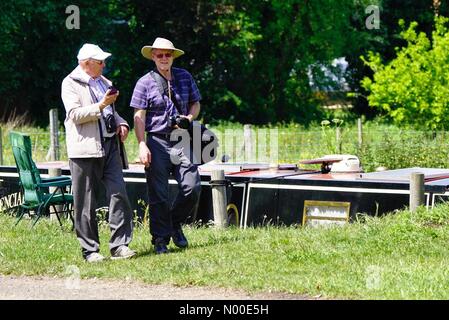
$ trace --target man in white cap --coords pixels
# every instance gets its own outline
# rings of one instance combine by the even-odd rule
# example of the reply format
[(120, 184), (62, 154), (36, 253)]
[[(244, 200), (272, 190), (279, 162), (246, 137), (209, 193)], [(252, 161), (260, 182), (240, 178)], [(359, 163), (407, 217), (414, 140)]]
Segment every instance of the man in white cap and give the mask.
[[(139, 160), (144, 164), (148, 187), (150, 218), (150, 231), (155, 251), (158, 254), (169, 252), (167, 246), (171, 239), (177, 247), (184, 248), (188, 247), (188, 242), (182, 230), (181, 225), (189, 216), (193, 216), (198, 206), (201, 188), (200, 177), (196, 165), (191, 162), (175, 139), (171, 139), (174, 129), (181, 127), (187, 127), (199, 115), (201, 97), (195, 81), (188, 71), (178, 68), (172, 68), (173, 61), (185, 52), (174, 47), (172, 42), (163, 38), (156, 38), (152, 46), (144, 46), (141, 51), (142, 56), (155, 62), (156, 68), (139, 79), (134, 90), (130, 105), (135, 111), (134, 117), (135, 131), (139, 146)], [(169, 203), (169, 177), (171, 173), (178, 183), (179, 191), (174, 202)], [(177, 163), (172, 162), (174, 154), (177, 158)], [(145, 141), (145, 131), (147, 136)]]
[(97, 201), (99, 189), (102, 183), (106, 190), (106, 196), (109, 203), (109, 223), (111, 231), (109, 246), (112, 259), (130, 258), (136, 254), (128, 246), (132, 238), (132, 211), (126, 191), (122, 169), (122, 164), (119, 151), (118, 138), (123, 142), (127, 138), (129, 127), (126, 121), (115, 111), (114, 104), (119, 94), (112, 86), (111, 82), (102, 75), (106, 60), (111, 54), (102, 50), (99, 46), (92, 44), (84, 44), (78, 54), (78, 66), (63, 80), (61, 94), (66, 112), (65, 122), (67, 151), (72, 179), (72, 190), (74, 198), (75, 228), (77, 236), (82, 248), (82, 255), (87, 262), (96, 262), (104, 260), (104, 256), (99, 253), (100, 244), (96, 217)]

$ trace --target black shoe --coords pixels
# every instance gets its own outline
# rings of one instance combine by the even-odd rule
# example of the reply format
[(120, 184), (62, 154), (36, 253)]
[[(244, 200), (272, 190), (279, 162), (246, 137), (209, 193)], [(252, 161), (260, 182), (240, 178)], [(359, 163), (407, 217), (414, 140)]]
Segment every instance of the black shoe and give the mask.
[(166, 242), (163, 238), (158, 238), (154, 240), (154, 249), (156, 254), (161, 254), (168, 253), (168, 250)]
[(175, 245), (180, 248), (184, 248), (188, 247), (188, 243), (187, 239), (184, 234), (181, 228), (179, 228), (174, 231), (172, 235), (172, 238)]

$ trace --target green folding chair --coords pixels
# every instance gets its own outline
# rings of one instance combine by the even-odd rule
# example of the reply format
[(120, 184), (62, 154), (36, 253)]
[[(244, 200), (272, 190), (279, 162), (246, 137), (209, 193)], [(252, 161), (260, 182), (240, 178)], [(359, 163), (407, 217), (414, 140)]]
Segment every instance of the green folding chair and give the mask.
[(17, 218), (16, 226), (27, 212), (31, 216), (31, 212), (35, 213), (33, 217), (33, 222), (32, 226), (34, 226), (42, 216), (49, 216), (51, 207), (55, 214), (61, 227), (63, 226), (59, 214), (63, 214), (71, 219), (72, 223), (72, 230), (74, 225), (73, 214), (73, 196), (66, 190), (71, 187), (71, 177), (41, 178), (40, 173), (32, 158), (32, 153), (31, 140), (29, 135), (12, 131), (9, 134), (13, 153), (19, 175), (20, 183), (23, 193), (23, 202), (19, 208)]

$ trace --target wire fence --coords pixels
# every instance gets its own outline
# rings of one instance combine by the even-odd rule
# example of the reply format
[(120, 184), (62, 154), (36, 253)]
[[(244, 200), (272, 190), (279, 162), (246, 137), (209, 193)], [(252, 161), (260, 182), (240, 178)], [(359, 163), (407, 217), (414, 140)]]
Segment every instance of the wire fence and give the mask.
[[(365, 171), (373, 171), (380, 167), (392, 169), (410, 167), (425, 167), (444, 168), (449, 167), (449, 132), (443, 131), (436, 132), (405, 130), (393, 127), (383, 128), (364, 128), (362, 135), (356, 126), (345, 128), (327, 128), (306, 130), (294, 127), (282, 128), (264, 128), (252, 127), (246, 131), (242, 125), (227, 129), (210, 128), (219, 138), (218, 162), (226, 155), (230, 162), (246, 162), (297, 163), (301, 160), (319, 157), (330, 154), (352, 154), (358, 156)], [(51, 138), (49, 129), (37, 129), (29, 128), (17, 128), (13, 130), (29, 134), (32, 141), (34, 162), (45, 162), (50, 161)], [(11, 166), (15, 165), (8, 136), (9, 128), (0, 128), (1, 164)], [(138, 158), (138, 145), (133, 131), (131, 131), (125, 144), (130, 163), (136, 162)], [(58, 134), (60, 160), (67, 161), (65, 133), (61, 127)]]

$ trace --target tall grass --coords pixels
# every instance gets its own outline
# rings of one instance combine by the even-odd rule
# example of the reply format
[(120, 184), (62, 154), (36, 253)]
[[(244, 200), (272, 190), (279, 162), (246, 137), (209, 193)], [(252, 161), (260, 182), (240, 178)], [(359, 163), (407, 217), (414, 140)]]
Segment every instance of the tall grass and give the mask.
[[(25, 124), (13, 125), (9, 124), (0, 124), (2, 134), (1, 139), (2, 143), (1, 144), (3, 152), (3, 165), (15, 165), (14, 157), (13, 157), (11, 145), (9, 137), (9, 131), (15, 131), (25, 133), (30, 135), (32, 144), (33, 159), (37, 162), (44, 162), (49, 161), (50, 157), (49, 153), (50, 147), (50, 130), (47, 128), (41, 128)], [(60, 152), (60, 160), (67, 160), (65, 133), (62, 127), (60, 130), (59, 140)]]
[[(358, 221), (339, 227), (321, 228), (299, 227), (266, 227), (242, 229), (231, 228), (223, 230), (191, 226), (184, 228), (191, 245), (187, 250), (180, 250), (170, 245), (171, 254), (155, 255), (151, 245), (147, 228), (136, 228), (130, 247), (138, 251), (138, 258), (127, 261), (109, 261), (99, 264), (91, 265), (82, 261), (79, 245), (73, 233), (61, 231), (56, 221), (43, 220), (30, 230), (30, 221), (22, 221), (17, 227), (13, 227), (15, 219), (9, 216), (0, 214), (0, 274), (45, 275), (63, 277), (73, 276), (67, 273), (76, 268), (82, 278), (129, 279), (156, 284), (172, 284), (182, 286), (206, 286), (243, 289), (249, 292), (283, 292), (297, 294), (320, 295), (324, 298), (373, 299), (449, 299), (449, 252), (446, 247), (449, 240), (449, 204), (443, 204), (429, 211), (424, 208), (413, 214), (408, 211), (403, 211), (377, 218), (360, 216)], [(101, 253), (108, 255), (109, 230), (105, 224), (100, 225)]]
[[(357, 128), (355, 124), (344, 123), (340, 126), (341, 132), (340, 149), (336, 140), (335, 126), (323, 126), (316, 124), (307, 128), (293, 123), (253, 127), (253, 134), (256, 144), (254, 159), (265, 162), (270, 159), (270, 130), (275, 129), (277, 136), (278, 153), (276, 158), (279, 163), (298, 163), (300, 160), (314, 158), (336, 153), (351, 154), (358, 156), (365, 171), (370, 172), (379, 167), (385, 167), (392, 169), (411, 167), (422, 167), (447, 168), (449, 164), (449, 133), (405, 130), (394, 126), (373, 121), (364, 123), (363, 128), (363, 145), (359, 147)], [(42, 162), (46, 161), (50, 144), (49, 129), (20, 124), (15, 126), (6, 125), (2, 124), (2, 135), (4, 164), (14, 165), (14, 160), (10, 151), (8, 133), (10, 129), (28, 133), (32, 136), (33, 150), (33, 156), (36, 162)], [(243, 124), (222, 122), (210, 127), (221, 139), (218, 159), (229, 150), (228, 146), (231, 142), (234, 146), (230, 161), (237, 162), (246, 161), (243, 146)], [(137, 143), (133, 130), (125, 144), (130, 162), (138, 159), (138, 152)], [(67, 160), (64, 131), (62, 127), (60, 131), (61, 160)], [(232, 136), (224, 135), (231, 132)]]

